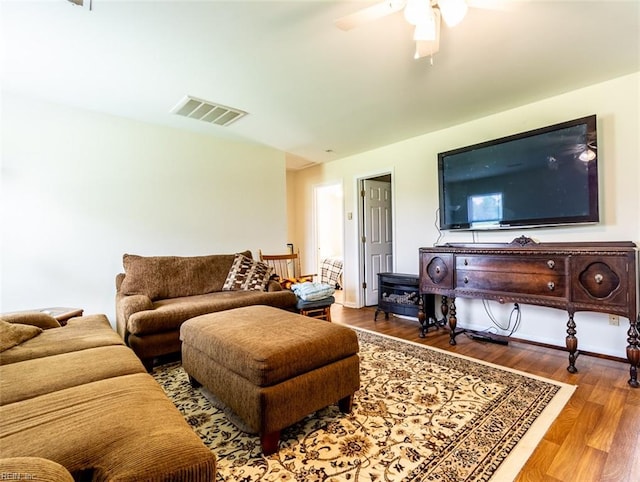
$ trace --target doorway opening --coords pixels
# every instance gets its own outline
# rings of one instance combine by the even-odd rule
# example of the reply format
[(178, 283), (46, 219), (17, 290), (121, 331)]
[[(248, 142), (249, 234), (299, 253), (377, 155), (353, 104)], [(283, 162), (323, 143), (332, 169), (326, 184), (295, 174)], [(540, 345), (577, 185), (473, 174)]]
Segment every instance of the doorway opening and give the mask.
[(378, 273), (385, 272), (393, 272), (394, 266), (393, 239), (392, 173), (386, 173), (373, 177), (361, 178), (359, 182), (360, 194), (359, 210), (360, 242), (360, 272), (362, 293), (360, 306), (370, 306), (377, 305), (379, 292), (378, 281)]
[(326, 282), (335, 286), (336, 290), (334, 295), (336, 303), (343, 304), (344, 300), (343, 258), (344, 252), (343, 188), (341, 183), (316, 186), (314, 190), (316, 263), (316, 272), (321, 282)]

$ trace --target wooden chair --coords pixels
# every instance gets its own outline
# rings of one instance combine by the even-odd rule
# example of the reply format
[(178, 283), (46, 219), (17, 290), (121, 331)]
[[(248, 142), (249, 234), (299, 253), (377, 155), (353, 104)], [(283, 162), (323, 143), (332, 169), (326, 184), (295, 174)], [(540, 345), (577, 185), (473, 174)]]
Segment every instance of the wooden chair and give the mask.
[(331, 296), (324, 299), (315, 301), (304, 301), (299, 298), (296, 307), (301, 315), (319, 319), (331, 322), (331, 306), (335, 301), (335, 296)]
[(283, 279), (291, 279), (308, 278), (313, 279), (317, 274), (309, 274), (305, 275), (301, 274), (301, 268), (299, 252), (284, 254), (274, 254), (268, 255), (259, 250), (259, 255), (260, 261), (274, 268), (274, 273)]
[[(284, 254), (278, 254), (268, 255), (259, 250), (259, 255), (260, 261), (274, 268), (274, 273), (280, 277), (281, 281), (286, 280), (292, 280), (307, 279), (311, 281), (318, 274), (311, 274), (301, 275), (301, 268), (299, 252)], [(335, 301), (335, 297), (331, 296), (325, 299), (314, 301), (305, 301), (299, 298), (296, 306), (300, 314), (314, 318), (325, 320), (331, 322), (331, 306)]]

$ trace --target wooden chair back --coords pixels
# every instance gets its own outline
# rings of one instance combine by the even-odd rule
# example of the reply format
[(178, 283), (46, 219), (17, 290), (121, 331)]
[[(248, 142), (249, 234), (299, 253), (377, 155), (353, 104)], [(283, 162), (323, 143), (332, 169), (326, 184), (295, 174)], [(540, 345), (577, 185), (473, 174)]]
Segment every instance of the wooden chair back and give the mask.
[(301, 268), (299, 252), (284, 254), (265, 254), (259, 249), (259, 255), (260, 261), (274, 268), (274, 274), (277, 274), (281, 278), (290, 278), (288, 279), (311, 277), (315, 276), (315, 274), (309, 274), (305, 275), (301, 274)]

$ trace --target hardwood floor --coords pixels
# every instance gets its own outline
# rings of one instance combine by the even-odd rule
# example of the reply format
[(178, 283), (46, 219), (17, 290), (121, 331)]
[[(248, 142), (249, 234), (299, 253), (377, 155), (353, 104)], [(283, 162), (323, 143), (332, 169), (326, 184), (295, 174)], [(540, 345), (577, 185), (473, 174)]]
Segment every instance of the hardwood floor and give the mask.
[(419, 338), (418, 322), (390, 316), (388, 321), (378, 315), (378, 321), (373, 321), (375, 308), (349, 309), (335, 303), (332, 307), (332, 322), (359, 327), (435, 347), (570, 384), (578, 385), (576, 392), (544, 437), (518, 476), (517, 481), (582, 482), (595, 481), (628, 482), (640, 480), (640, 389), (632, 389), (627, 383), (629, 376), (629, 364), (586, 355), (578, 356), (576, 364), (579, 370), (578, 374), (570, 374), (566, 369), (568, 362), (567, 353), (560, 350), (515, 342), (505, 346), (474, 341), (463, 335), (458, 336), (456, 346), (449, 346), (448, 329), (430, 330), (425, 339)]

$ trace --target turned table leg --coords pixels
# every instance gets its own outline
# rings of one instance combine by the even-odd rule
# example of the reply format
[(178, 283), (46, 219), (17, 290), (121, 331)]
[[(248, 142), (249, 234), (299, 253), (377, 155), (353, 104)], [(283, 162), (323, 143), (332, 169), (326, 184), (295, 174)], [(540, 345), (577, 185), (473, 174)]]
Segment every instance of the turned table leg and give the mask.
[(632, 387), (636, 388), (640, 387), (637, 376), (638, 374), (638, 368), (640, 364), (640, 335), (638, 331), (638, 323), (640, 323), (640, 313), (636, 320), (630, 319), (630, 327), (627, 333), (628, 337), (627, 340), (628, 344), (626, 350), (627, 357), (630, 363), (630, 377), (628, 384)]
[[(450, 336), (449, 345), (456, 345), (456, 341), (455, 338), (458, 333), (456, 333), (457, 321), (455, 301), (455, 297), (451, 297), (451, 301), (448, 308), (448, 317), (450, 332)], [(443, 313), (446, 318), (447, 314)], [(443, 298), (443, 305), (444, 303), (444, 297)]]
[(420, 326), (419, 338), (423, 338), (426, 336), (427, 328), (426, 318), (426, 314), (424, 310), (424, 296), (420, 294), (418, 305), (418, 319)]
[(438, 322), (443, 326), (445, 326), (447, 322), (448, 312), (449, 308), (448, 303), (448, 297), (446, 296), (442, 296), (441, 299), (441, 304), (440, 309), (442, 316), (442, 317)]
[(578, 343), (576, 336), (576, 325), (574, 319), (574, 313), (569, 312), (569, 319), (567, 325), (567, 329), (566, 346), (569, 352), (569, 365), (566, 369), (571, 373), (575, 373), (578, 371), (575, 365), (576, 355)]

